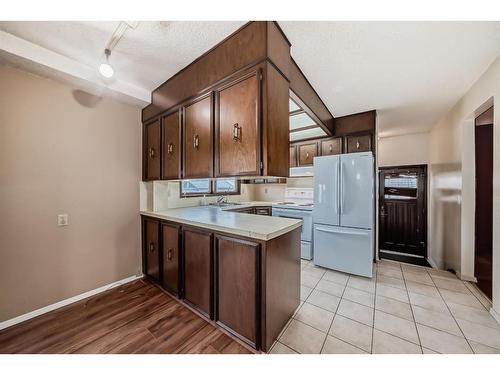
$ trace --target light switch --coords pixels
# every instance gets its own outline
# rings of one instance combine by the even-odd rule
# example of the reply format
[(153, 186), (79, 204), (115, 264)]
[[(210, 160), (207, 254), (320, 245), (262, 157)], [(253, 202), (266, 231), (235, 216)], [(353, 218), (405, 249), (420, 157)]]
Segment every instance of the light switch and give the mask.
[(69, 225), (68, 216), (68, 214), (59, 214), (57, 218), (58, 227), (59, 226), (65, 226)]

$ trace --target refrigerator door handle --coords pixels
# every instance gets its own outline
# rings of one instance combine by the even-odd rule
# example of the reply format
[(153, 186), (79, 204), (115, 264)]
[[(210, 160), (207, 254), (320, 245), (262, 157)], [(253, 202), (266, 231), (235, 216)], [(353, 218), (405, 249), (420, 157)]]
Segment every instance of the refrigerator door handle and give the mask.
[(369, 235), (369, 233), (365, 231), (361, 232), (357, 232), (345, 230), (341, 230), (329, 229), (321, 227), (316, 227), (315, 230), (328, 233), (344, 234), (361, 236), (365, 236)]
[(339, 180), (340, 190), (340, 198), (339, 202), (340, 206), (340, 214), (342, 215), (344, 212), (344, 187), (345, 189), (344, 182), (344, 170), (342, 160), (340, 160), (340, 176)]
[(322, 202), (322, 189), (323, 185), (321, 184), (318, 185), (319, 194), (318, 201), (320, 205)]

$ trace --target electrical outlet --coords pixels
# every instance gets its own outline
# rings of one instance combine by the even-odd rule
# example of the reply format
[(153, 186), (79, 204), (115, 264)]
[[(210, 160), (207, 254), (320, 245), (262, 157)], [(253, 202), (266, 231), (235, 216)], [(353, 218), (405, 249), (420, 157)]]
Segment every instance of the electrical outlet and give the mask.
[(69, 225), (68, 216), (68, 214), (59, 214), (57, 217), (57, 222), (58, 226), (65, 226)]

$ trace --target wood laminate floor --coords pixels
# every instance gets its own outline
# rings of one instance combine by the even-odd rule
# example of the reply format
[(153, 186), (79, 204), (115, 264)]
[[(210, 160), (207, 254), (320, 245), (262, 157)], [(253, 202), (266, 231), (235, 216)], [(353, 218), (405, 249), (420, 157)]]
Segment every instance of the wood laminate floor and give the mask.
[(222, 331), (207, 322), (153, 284), (145, 280), (138, 280), (35, 318), (4, 330), (0, 331), (0, 353), (217, 353), (251, 353), (249, 350)]

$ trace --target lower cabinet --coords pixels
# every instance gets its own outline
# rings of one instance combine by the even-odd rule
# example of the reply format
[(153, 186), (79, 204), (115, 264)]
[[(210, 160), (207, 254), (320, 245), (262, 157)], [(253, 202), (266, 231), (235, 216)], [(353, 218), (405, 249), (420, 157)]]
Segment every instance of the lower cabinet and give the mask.
[(218, 324), (224, 327), (256, 349), (260, 340), (260, 310), (259, 292), (260, 288), (260, 244), (254, 242), (220, 235), (216, 235), (215, 239), (216, 257), (216, 300), (215, 319)]
[(180, 226), (175, 224), (161, 222), (162, 253), (161, 251), (162, 259), (162, 285), (165, 289), (178, 296), (180, 295), (179, 280), (179, 276), (180, 254), (179, 250), (180, 236)]
[(212, 319), (213, 314), (213, 236), (211, 232), (201, 230), (192, 228), (183, 228), (184, 249), (183, 253), (184, 267), (184, 299), (191, 305), (198, 310), (204, 315)]
[(159, 235), (159, 224), (158, 220), (145, 218), (143, 221), (143, 263), (144, 273), (158, 283), (160, 280), (160, 258)]

